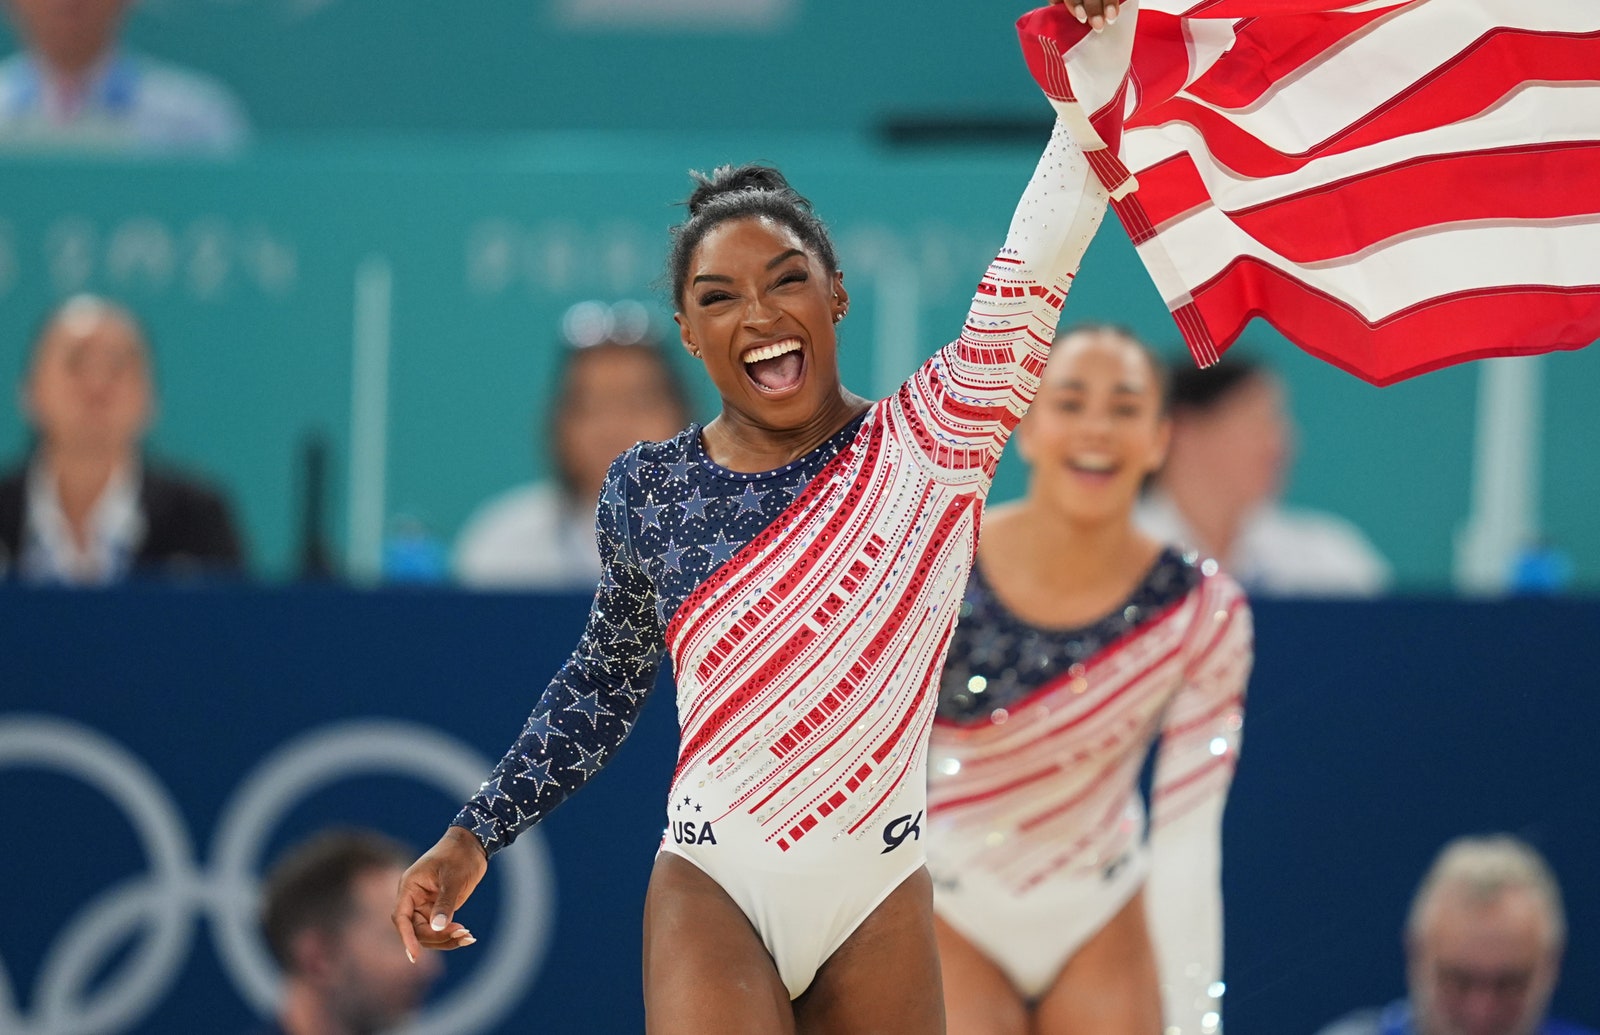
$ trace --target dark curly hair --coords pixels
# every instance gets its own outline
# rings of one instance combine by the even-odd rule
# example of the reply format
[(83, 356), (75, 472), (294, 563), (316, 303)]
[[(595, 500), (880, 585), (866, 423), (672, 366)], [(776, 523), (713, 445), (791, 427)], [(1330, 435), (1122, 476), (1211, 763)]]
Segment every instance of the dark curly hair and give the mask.
[(707, 233), (730, 218), (768, 217), (789, 228), (826, 268), (830, 275), (838, 270), (836, 254), (829, 232), (806, 198), (797, 192), (777, 168), (759, 163), (738, 166), (722, 165), (709, 174), (690, 172), (696, 185), (685, 202), (689, 214), (687, 220), (673, 228), (666, 273), (675, 307), (681, 312), (689, 260)]

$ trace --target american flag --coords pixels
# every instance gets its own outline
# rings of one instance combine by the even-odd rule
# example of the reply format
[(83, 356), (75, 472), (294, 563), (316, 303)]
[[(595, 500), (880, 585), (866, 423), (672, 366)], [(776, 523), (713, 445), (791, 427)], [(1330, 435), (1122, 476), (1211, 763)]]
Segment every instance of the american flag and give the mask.
[(1123, 4), (1118, 22), (1097, 36), (1057, 4), (1031, 12), (1017, 22), (1030, 71), (1070, 121), (1197, 362), (1210, 364), (1258, 314), (1301, 348), (1378, 385), (1387, 384), (1463, 360), (1581, 348), (1600, 337), (1600, 0), (1428, 0), (1341, 3), (1310, 0), (1146, 0)]

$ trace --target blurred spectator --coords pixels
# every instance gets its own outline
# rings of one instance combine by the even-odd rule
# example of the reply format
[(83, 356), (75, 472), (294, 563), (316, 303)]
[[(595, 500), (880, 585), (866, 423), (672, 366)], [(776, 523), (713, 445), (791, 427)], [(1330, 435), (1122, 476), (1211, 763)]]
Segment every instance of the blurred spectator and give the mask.
[(687, 394), (660, 342), (645, 336), (648, 318), (639, 307), (645, 322), (605, 319), (603, 336), (584, 320), (567, 320), (567, 342), (546, 427), (537, 430), (535, 448), (551, 450), (557, 481), (520, 486), (489, 501), (471, 518), (458, 538), (453, 566), (459, 579), (470, 586), (552, 590), (592, 590), (601, 571), (594, 533), (594, 514), (606, 472), (613, 459), (639, 441), (661, 441), (681, 431), (689, 419)]
[(138, 574), (181, 575), (203, 570), (236, 572), (242, 567), (242, 550), (228, 506), (216, 492), (187, 478), (145, 465), (140, 445), (155, 408), (150, 357), (144, 334), (132, 313), (101, 298), (84, 295), (70, 299), (50, 315), (33, 344), (20, 395), (26, 418), (37, 437), (25, 465), (0, 477), (0, 576), (30, 582), (102, 586)]
[(1171, 392), (1172, 437), (1167, 459), (1139, 508), (1138, 522), (1152, 537), (1188, 545), (1218, 559), (1249, 592), (1270, 595), (1374, 595), (1388, 588), (1390, 567), (1357, 527), (1334, 515), (1281, 505), (1280, 498), (1293, 457), (1293, 431), (1282, 383), (1267, 369), (1247, 359), (1234, 359), (1206, 369), (1180, 364), (1173, 371)]
[(131, 0), (0, 0), (26, 50), (0, 62), (0, 146), (151, 152), (220, 152), (243, 144), (249, 129), (241, 106), (227, 89), (212, 79), (149, 59), (121, 47), (118, 37)]
[(262, 1035), (368, 1035), (398, 1026), (417, 1008), (440, 971), (438, 956), (425, 950), (415, 966), (408, 961), (391, 921), (395, 890), (410, 859), (409, 849), (372, 831), (348, 830), (326, 832), (286, 853), (267, 876), (261, 915), (267, 945), (283, 971), (283, 989), (275, 1023), (263, 1030)]
[(1559, 975), (1566, 929), (1559, 886), (1543, 858), (1530, 846), (1513, 837), (1459, 838), (1445, 847), (1422, 882), (1413, 901), (1405, 933), (1409, 998), (1379, 1010), (1354, 1014), (1324, 1029), (1319, 1035), (1596, 1035), (1593, 1031), (1545, 1017)]

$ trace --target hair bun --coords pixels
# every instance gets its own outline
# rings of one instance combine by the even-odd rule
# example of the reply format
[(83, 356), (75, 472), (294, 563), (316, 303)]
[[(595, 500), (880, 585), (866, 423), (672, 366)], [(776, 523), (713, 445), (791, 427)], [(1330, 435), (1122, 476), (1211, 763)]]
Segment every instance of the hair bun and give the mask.
[(781, 172), (775, 167), (752, 163), (738, 166), (724, 165), (716, 168), (708, 175), (694, 170), (690, 175), (697, 184), (685, 202), (692, 219), (709, 203), (720, 196), (751, 191), (768, 191), (780, 193), (809, 210), (809, 204), (795, 192)]

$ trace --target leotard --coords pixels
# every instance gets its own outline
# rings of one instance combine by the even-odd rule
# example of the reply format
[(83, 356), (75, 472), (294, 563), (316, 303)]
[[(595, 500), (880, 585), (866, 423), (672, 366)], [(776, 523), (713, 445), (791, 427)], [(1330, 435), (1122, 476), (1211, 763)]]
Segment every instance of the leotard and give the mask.
[[(1250, 610), (1237, 585), (1211, 561), (1165, 549), (1128, 601), (1084, 629), (1046, 629), (1027, 624), (1008, 611), (978, 567), (971, 580), (941, 685), (939, 713), (930, 744), (929, 857), (938, 914), (997, 964), (1027, 998), (1042, 996), (1078, 950), (1144, 886), (1169, 1030), (1191, 1035), (1216, 1030), (1221, 957), (1220, 822), (1240, 742), (1244, 694), (1253, 655)], [(1140, 773), (1152, 743), (1159, 737), (1148, 845)]]
[(598, 511), (597, 532), (604, 571), (581, 642), (536, 704), (524, 731), (458, 818), (492, 853), (559, 804), (606, 762), (629, 731), (665, 656), (672, 659), (681, 741), (662, 848), (698, 865), (727, 891), (761, 935), (792, 997), (804, 991), (823, 962), (900, 882), (923, 865), (927, 735), (934, 716), (936, 682), (974, 552), (981, 508), (1006, 439), (1034, 396), (1070, 281), (1104, 211), (1107, 195), (1059, 121), (1012, 221), (1005, 245), (982, 280), (961, 335), (921, 366), (894, 395), (877, 403), (815, 451), (779, 470), (749, 475), (720, 468), (705, 455), (697, 426), (664, 443), (637, 445), (612, 464)]

